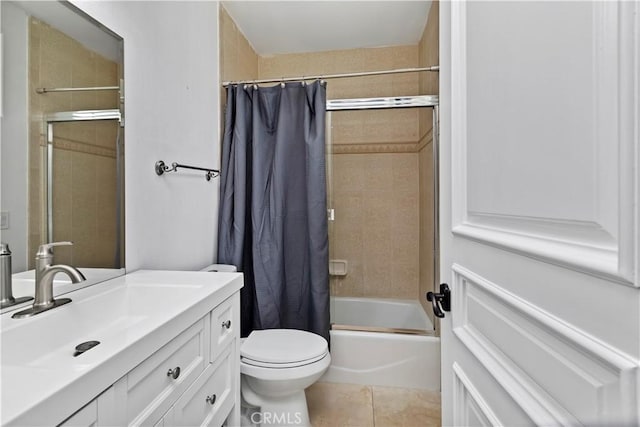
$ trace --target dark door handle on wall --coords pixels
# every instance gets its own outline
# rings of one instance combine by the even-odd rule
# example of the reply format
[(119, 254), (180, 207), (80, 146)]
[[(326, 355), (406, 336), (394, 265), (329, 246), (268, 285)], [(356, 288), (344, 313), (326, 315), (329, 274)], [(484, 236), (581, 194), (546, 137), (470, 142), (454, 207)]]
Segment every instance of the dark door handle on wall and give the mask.
[(450, 312), (451, 308), (451, 300), (450, 289), (446, 283), (440, 284), (440, 293), (436, 294), (432, 292), (428, 292), (426, 295), (427, 300), (431, 302), (435, 317), (444, 318), (445, 316), (444, 311)]

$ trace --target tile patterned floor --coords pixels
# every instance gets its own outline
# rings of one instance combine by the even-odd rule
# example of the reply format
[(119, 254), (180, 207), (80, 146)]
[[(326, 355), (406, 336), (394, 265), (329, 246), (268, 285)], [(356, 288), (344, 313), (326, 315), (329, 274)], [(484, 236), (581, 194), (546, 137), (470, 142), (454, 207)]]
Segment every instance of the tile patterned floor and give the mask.
[(307, 400), (312, 427), (428, 427), (441, 425), (440, 404), (440, 393), (421, 390), (385, 387), (330, 383), (316, 383), (306, 390)]

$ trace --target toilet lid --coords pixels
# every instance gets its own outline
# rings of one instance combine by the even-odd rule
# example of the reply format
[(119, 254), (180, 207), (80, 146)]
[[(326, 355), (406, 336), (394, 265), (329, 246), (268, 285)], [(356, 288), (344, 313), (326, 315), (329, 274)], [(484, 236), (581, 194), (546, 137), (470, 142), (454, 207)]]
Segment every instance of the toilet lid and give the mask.
[(241, 354), (242, 358), (251, 360), (257, 362), (261, 365), (268, 364), (289, 364), (307, 361), (314, 359), (318, 360), (324, 356), (328, 350), (327, 342), (323, 337), (309, 332), (290, 329), (271, 329), (265, 330), (253, 331), (245, 341), (241, 344)]

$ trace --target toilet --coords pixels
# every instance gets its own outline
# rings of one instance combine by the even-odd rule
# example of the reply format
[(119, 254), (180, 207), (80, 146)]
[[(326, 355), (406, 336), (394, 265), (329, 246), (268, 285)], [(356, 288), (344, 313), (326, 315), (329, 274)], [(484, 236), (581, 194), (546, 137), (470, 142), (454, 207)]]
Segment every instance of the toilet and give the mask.
[[(269, 329), (253, 331), (247, 338), (242, 339), (240, 354), (242, 416), (242, 426), (310, 426), (307, 404), (304, 390), (318, 380), (329, 367), (331, 360), (327, 341), (322, 337), (314, 333), (292, 329)], [(237, 272), (236, 265), (213, 264), (201, 270), (211, 272)]]
[(309, 332), (291, 329), (254, 330), (242, 343), (240, 352), (241, 390), (243, 409), (243, 425), (284, 426), (288, 425), (303, 426), (310, 426), (307, 404), (304, 390), (318, 380), (329, 367), (331, 360), (327, 342), (323, 337)]

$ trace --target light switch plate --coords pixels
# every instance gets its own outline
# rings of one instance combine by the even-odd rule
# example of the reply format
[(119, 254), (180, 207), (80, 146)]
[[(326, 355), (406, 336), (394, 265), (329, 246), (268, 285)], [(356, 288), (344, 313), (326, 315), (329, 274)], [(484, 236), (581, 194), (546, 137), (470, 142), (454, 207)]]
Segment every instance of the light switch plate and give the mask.
[(4, 211), (0, 212), (0, 229), (5, 230), (5, 229), (9, 229), (9, 212), (7, 211)]

